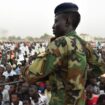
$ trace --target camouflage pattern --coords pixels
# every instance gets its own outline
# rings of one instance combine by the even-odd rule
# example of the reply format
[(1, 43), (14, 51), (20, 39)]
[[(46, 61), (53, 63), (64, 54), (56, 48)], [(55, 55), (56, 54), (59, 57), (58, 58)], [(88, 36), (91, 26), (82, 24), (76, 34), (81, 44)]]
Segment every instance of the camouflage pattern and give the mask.
[(95, 55), (94, 52), (90, 46), (90, 45), (77, 36), (75, 31), (69, 33), (68, 34), (61, 37), (56, 38), (56, 39), (49, 43), (48, 48), (47, 46), (46, 52), (38, 56), (31, 66), (30, 65), (27, 77), (27, 80), (31, 83), (33, 83), (41, 80), (46, 81), (47, 79), (52, 87), (51, 93), (52, 91), (52, 97), (49, 105), (85, 105), (84, 93), (84, 89), (87, 75), (87, 64), (96, 65), (103, 68), (101, 64), (102, 63), (98, 63), (98, 59)]

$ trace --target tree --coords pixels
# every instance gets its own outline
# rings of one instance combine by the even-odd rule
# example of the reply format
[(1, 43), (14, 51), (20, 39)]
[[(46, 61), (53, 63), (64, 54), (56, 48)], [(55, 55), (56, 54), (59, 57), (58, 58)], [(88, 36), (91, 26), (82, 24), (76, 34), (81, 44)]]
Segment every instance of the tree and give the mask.
[(7, 37), (4, 36), (0, 38), (2, 40), (7, 40)]
[(27, 36), (25, 39), (29, 41), (34, 41), (34, 38), (30, 36)]
[(15, 38), (17, 39), (15, 40), (21, 40), (21, 37), (19, 36)]
[(10, 41), (16, 40), (16, 38), (13, 34), (13, 36), (9, 36), (8, 39)]

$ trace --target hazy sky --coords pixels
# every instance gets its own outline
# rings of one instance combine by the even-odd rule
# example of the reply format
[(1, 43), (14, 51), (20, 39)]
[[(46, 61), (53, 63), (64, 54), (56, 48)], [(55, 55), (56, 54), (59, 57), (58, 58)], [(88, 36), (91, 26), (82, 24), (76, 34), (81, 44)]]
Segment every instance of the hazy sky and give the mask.
[(77, 29), (77, 32), (78, 34), (83, 33), (92, 34), (90, 35), (104, 36), (105, 38), (105, 0), (0, 0), (0, 35), (13, 35), (22, 36), (22, 37), (30, 35), (31, 36), (38, 37), (44, 34), (45, 33), (51, 34), (52, 36), (52, 27), (54, 20), (54, 9), (56, 6), (57, 5), (63, 2), (72, 2), (76, 3), (79, 7), (79, 11), (81, 15), (81, 21)]

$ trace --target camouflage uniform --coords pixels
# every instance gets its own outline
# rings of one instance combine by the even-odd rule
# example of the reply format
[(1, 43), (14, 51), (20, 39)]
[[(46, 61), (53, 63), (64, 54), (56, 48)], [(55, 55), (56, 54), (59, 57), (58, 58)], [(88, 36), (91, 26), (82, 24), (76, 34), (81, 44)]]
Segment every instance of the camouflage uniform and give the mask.
[[(84, 89), (87, 75), (87, 63), (93, 64), (93, 65), (97, 64), (98, 60), (95, 55), (94, 57), (93, 55), (93, 51), (87, 43), (77, 36), (75, 31), (69, 33), (68, 34), (57, 38), (49, 44), (46, 50), (45, 54), (39, 55), (39, 56), (29, 68), (30, 75), (29, 76), (28, 80), (31, 84), (32, 81), (36, 82), (40, 80), (49, 80), (50, 83), (52, 87), (52, 97), (49, 105), (85, 105), (84, 93)], [(99, 64), (98, 66), (100, 66)]]

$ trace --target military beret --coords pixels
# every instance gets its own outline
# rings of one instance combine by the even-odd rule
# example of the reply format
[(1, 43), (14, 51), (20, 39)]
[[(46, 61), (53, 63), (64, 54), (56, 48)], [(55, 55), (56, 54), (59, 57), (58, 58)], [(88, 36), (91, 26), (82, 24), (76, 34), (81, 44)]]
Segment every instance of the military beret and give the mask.
[(54, 13), (56, 14), (60, 14), (61, 13), (73, 11), (76, 12), (78, 11), (78, 6), (76, 4), (68, 2), (60, 4), (55, 8)]

